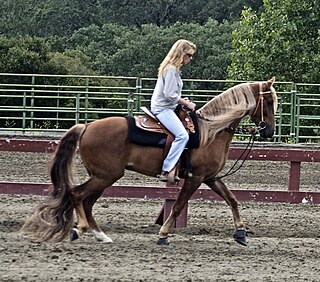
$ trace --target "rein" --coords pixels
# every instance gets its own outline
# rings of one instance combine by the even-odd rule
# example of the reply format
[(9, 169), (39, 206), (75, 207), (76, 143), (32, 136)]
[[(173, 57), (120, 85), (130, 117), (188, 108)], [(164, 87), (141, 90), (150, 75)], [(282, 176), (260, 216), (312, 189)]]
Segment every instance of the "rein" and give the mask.
[[(235, 173), (242, 167), (244, 163), (247, 159), (252, 148), (254, 143), (256, 134), (259, 131), (256, 131), (251, 133), (250, 139), (245, 149), (241, 154), (240, 156), (235, 162), (229, 170), (224, 175), (217, 177), (214, 178), (215, 181), (231, 175)], [(235, 167), (243, 156), (244, 156), (245, 152), (246, 154), (244, 158), (240, 164), (236, 169), (234, 169)]]

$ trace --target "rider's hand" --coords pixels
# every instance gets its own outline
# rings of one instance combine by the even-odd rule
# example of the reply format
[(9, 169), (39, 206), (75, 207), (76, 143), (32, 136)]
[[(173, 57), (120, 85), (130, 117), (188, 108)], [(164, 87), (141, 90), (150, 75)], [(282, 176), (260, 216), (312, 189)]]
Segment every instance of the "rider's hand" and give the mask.
[(196, 106), (196, 104), (192, 102), (187, 98), (182, 98), (184, 99), (180, 99), (179, 104), (183, 105), (182, 106), (187, 108), (193, 111), (195, 110)]
[(194, 111), (196, 107), (196, 104), (190, 101), (188, 101), (186, 105), (190, 110)]

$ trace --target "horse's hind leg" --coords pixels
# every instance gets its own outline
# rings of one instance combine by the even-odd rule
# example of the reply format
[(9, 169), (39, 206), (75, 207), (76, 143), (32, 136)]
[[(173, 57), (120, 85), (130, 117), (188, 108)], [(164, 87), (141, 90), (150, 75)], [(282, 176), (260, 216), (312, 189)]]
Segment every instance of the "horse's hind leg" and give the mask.
[(85, 212), (83, 208), (82, 202), (78, 202), (76, 203), (75, 204), (75, 210), (77, 217), (78, 221), (76, 226), (71, 230), (70, 237), (71, 241), (73, 241), (79, 238), (80, 235), (86, 231), (89, 227), (89, 225), (86, 217)]
[(96, 239), (96, 240), (101, 241), (105, 243), (111, 243), (113, 242), (111, 238), (106, 235), (100, 228), (94, 218), (92, 214), (92, 212), (93, 206), (98, 199), (101, 195), (101, 193), (98, 193), (91, 195), (84, 199), (83, 204), (84, 209), (88, 223)]
[(206, 181), (205, 184), (207, 185), (215, 192), (225, 200), (230, 207), (232, 212), (236, 231), (234, 235), (235, 240), (239, 243), (243, 245), (247, 245), (246, 239), (246, 235), (247, 233), (242, 219), (240, 215), (238, 204), (236, 197), (234, 195), (219, 178), (218, 180)]
[(91, 178), (86, 182), (80, 185), (73, 187), (71, 191), (73, 199), (74, 205), (75, 210), (78, 218), (78, 222), (77, 226), (72, 229), (71, 234), (71, 240), (75, 240), (83, 233), (90, 229), (92, 229), (96, 238), (101, 241), (106, 242), (113, 242), (108, 236), (103, 233), (95, 221), (92, 215), (92, 206), (101, 195), (104, 189), (109, 186), (113, 183), (106, 183), (105, 181), (95, 178)]

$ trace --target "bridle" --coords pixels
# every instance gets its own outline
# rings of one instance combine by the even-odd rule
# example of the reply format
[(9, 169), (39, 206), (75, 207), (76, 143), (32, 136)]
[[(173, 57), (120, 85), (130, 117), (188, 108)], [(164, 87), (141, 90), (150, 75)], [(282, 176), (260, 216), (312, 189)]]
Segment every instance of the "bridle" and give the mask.
[(257, 104), (252, 115), (251, 116), (255, 115), (260, 105), (260, 112), (261, 118), (259, 123), (256, 129), (258, 130), (256, 131), (260, 131), (266, 128), (266, 123), (264, 120), (264, 95), (272, 93), (271, 90), (267, 91), (262, 91), (262, 84), (260, 81), (259, 86), (259, 96)]

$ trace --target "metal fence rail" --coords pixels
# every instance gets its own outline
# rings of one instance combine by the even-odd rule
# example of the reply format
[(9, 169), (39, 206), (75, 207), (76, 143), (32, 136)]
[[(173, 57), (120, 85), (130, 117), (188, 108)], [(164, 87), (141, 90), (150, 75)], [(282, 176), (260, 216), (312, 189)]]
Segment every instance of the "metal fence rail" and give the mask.
[[(0, 73), (0, 129), (2, 133), (15, 134), (36, 134), (37, 132), (52, 133), (64, 132), (76, 123), (86, 123), (98, 119), (110, 116), (118, 115), (122, 116), (140, 114), (140, 106), (149, 105), (156, 78), (122, 77), (96, 76), (51, 75), (37, 74), (22, 74)], [(276, 82), (275, 87), (279, 97), (279, 108), (276, 114), (277, 122), (277, 127), (274, 141), (294, 143), (309, 142), (318, 142), (320, 138), (320, 84), (297, 84), (290, 82)], [(228, 88), (244, 81), (219, 80), (185, 79), (183, 94), (196, 102), (199, 108), (216, 95)], [(250, 120), (244, 120), (241, 125), (251, 125)], [(245, 135), (238, 134), (236, 138), (245, 139)]]

